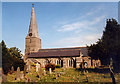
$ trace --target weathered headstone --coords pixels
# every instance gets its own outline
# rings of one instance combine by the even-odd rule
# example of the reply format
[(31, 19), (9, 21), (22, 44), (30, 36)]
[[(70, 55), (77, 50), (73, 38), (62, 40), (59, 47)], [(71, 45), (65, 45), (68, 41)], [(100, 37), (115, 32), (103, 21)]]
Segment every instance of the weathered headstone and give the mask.
[(12, 65), (11, 69), (11, 73), (14, 73), (14, 67)]
[(37, 61), (36, 66), (36, 71), (37, 73), (40, 67), (40, 65)]
[(49, 70), (49, 74), (52, 74), (52, 71), (50, 67)]
[(39, 68), (39, 78), (41, 78), (42, 74), (42, 68)]
[(7, 82), (7, 78), (6, 75), (2, 74), (2, 82)]
[(63, 68), (62, 70), (64, 73), (65, 69), (65, 68)]
[(83, 71), (84, 75), (86, 73), (84, 69)]
[(30, 72), (31, 68), (30, 62), (28, 61), (26, 65), (27, 65), (27, 69), (28, 73)]
[(28, 82), (32, 81), (30, 80), (32, 79), (28, 78)]
[(3, 69), (2, 67), (1, 69), (1, 75), (3, 75), (4, 74)]
[(24, 73), (21, 73), (20, 75), (20, 79), (24, 79)]
[(109, 67), (110, 71), (110, 75), (112, 79), (113, 84), (116, 84), (116, 81), (114, 76), (113, 67), (113, 61), (111, 57), (110, 59), (110, 63)]
[(88, 76), (86, 74), (86, 82), (88, 82)]
[(60, 77), (60, 73), (58, 73), (58, 77)]
[(24, 73), (23, 71), (25, 77), (27, 70), (27, 65), (24, 65)]
[(28, 78), (25, 77), (25, 82), (28, 82)]
[(58, 74), (56, 72), (56, 79), (58, 79)]
[(86, 72), (87, 73), (89, 73), (87, 69)]
[(44, 75), (46, 75), (46, 71), (44, 69)]
[(18, 80), (19, 82), (20, 78), (20, 67), (17, 68), (16, 76), (16, 80)]

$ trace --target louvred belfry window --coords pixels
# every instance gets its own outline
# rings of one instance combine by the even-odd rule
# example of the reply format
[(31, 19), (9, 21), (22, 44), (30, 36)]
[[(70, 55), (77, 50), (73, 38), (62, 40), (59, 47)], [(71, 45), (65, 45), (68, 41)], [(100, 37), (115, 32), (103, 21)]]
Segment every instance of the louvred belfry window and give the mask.
[(30, 42), (31, 44), (31, 40), (30, 38)]

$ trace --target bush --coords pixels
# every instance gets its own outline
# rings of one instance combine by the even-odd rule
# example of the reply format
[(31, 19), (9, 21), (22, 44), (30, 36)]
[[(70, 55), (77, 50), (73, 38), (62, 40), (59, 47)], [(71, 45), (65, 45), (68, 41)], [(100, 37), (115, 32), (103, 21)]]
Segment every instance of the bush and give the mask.
[(55, 70), (55, 66), (56, 68), (55, 64), (50, 63), (45, 65), (45, 70), (49, 71), (49, 67), (50, 69), (51, 67), (52, 71)]
[(56, 68), (61, 68), (61, 65), (56, 65)]

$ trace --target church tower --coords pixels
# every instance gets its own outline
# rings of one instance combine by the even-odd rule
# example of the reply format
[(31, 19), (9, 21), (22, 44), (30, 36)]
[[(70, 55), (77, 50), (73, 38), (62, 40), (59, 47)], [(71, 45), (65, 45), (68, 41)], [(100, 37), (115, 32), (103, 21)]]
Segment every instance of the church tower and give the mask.
[(29, 55), (31, 52), (37, 52), (40, 48), (41, 50), (41, 39), (40, 39), (38, 31), (36, 18), (34, 8), (34, 4), (32, 4), (32, 8), (31, 17), (29, 28), (29, 31), (25, 39), (26, 43), (25, 41), (25, 56)]

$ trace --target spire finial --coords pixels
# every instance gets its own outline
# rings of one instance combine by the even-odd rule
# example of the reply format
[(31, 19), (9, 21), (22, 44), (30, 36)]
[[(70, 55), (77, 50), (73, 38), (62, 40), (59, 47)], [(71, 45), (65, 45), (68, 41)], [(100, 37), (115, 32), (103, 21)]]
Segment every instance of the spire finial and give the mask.
[(34, 3), (32, 3), (32, 7), (34, 7)]

